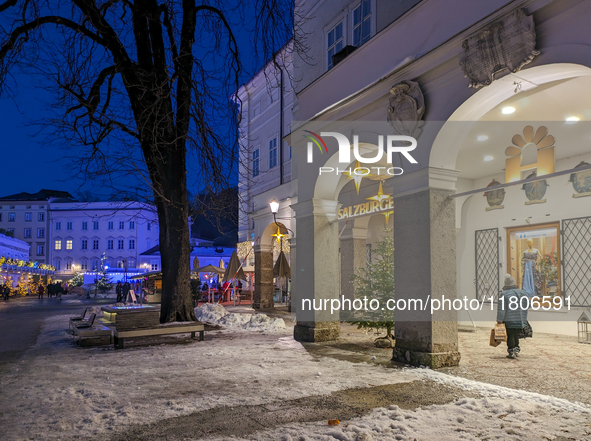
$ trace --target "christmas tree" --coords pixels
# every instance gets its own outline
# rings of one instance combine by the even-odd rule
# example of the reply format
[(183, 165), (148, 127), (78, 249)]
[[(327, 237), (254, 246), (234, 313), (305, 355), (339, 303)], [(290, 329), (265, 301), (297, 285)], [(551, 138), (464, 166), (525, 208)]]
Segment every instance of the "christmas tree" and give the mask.
[(111, 287), (111, 280), (107, 273), (107, 268), (105, 264), (106, 260), (104, 252), (101, 257), (99, 273), (99, 277), (95, 280), (95, 284), (98, 290), (99, 290), (103, 293), (107, 292)]
[(375, 345), (382, 347), (392, 347), (394, 322), (393, 311), (383, 310), (388, 300), (394, 298), (394, 252), (393, 229), (382, 229), (384, 235), (381, 240), (377, 241), (372, 248), (372, 261), (366, 263), (366, 268), (359, 268), (357, 274), (352, 275), (352, 282), (354, 286), (355, 299), (367, 298), (369, 303), (373, 298), (379, 301), (380, 308), (375, 311), (356, 311), (351, 323), (356, 324), (359, 329), (375, 330), (385, 329), (387, 336), (375, 340)]
[(69, 284), (69, 286), (74, 287), (78, 287), (83, 285), (84, 283), (84, 275), (78, 272), (75, 272), (74, 276), (70, 279)]
[(24, 296), (28, 294), (28, 290), (26, 281), (21, 279), (19, 279), (18, 284), (16, 290), (17, 294), (21, 296)]

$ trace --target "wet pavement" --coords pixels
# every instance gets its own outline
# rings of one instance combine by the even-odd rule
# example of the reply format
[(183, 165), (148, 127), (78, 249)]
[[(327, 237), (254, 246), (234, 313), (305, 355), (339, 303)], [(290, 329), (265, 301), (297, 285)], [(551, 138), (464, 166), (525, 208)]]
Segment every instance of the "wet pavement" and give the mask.
[(17, 361), (36, 341), (44, 321), (48, 316), (69, 314), (76, 315), (81, 314), (84, 308), (92, 306), (101, 306), (112, 302), (112, 299), (89, 299), (72, 295), (70, 296), (63, 296), (62, 301), (57, 297), (40, 299), (36, 296), (12, 297), (8, 300), (0, 300), (0, 371), (4, 364)]

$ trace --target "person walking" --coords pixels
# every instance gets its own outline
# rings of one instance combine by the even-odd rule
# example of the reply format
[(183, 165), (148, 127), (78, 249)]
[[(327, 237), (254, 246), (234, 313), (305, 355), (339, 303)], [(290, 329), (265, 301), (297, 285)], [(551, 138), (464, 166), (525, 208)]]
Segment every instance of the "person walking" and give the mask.
[(5, 301), (9, 300), (10, 293), (10, 289), (8, 285), (5, 283), (2, 289), (2, 294)]
[[(526, 291), (519, 289), (514, 278), (509, 274), (505, 274), (504, 287), (502, 292), (499, 297), (497, 317), (497, 323), (504, 323), (507, 331), (507, 347), (508, 353), (507, 358), (515, 359), (520, 355), (519, 336), (520, 332), (528, 325), (527, 319), (528, 311), (525, 307), (529, 306), (529, 297)], [(522, 297), (526, 297), (528, 301), (522, 301)]]
[(45, 289), (44, 288), (43, 284), (40, 283), (38, 287), (38, 297), (39, 299), (43, 299)]
[(116, 292), (117, 298), (116, 302), (118, 303), (121, 302), (122, 293), (123, 291), (123, 287), (121, 281), (118, 281), (116, 287)]
[(127, 302), (128, 295), (131, 288), (129, 282), (125, 282), (125, 284), (123, 284), (122, 291), (122, 302)]

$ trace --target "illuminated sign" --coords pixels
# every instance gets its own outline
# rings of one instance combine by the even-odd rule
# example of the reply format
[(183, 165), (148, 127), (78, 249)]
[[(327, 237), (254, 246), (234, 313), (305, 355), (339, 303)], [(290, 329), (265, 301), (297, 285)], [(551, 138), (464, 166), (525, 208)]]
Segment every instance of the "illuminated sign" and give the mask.
[(338, 218), (339, 220), (378, 213), (389, 212), (393, 210), (394, 206), (394, 201), (391, 195), (380, 200), (370, 200), (364, 203), (345, 207), (338, 210)]

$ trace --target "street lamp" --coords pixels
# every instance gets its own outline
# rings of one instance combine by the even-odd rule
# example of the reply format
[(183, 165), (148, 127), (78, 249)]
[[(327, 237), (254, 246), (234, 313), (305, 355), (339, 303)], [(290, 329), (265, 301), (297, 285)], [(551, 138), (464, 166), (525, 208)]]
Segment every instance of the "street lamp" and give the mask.
[(291, 230), (283, 225), (280, 225), (277, 221), (276, 215), (277, 215), (280, 203), (275, 199), (273, 199), (269, 204), (271, 212), (272, 212), (274, 218), (274, 222), (279, 228), (283, 228), (291, 233), (295, 236), (295, 235), (292, 230)]
[(278, 213), (279, 206), (279, 202), (276, 201), (276, 199), (274, 199), (269, 203), (271, 211), (272, 212), (274, 216)]

